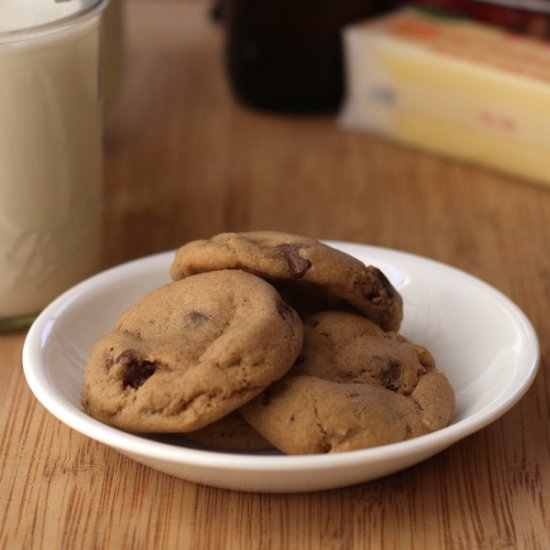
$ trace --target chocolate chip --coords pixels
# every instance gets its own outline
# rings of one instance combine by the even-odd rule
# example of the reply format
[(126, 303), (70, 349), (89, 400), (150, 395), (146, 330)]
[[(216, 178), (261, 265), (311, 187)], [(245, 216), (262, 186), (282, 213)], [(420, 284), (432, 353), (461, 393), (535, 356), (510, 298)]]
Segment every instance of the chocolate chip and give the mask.
[(133, 359), (126, 364), (126, 371), (123, 380), (123, 385), (125, 388), (129, 386), (136, 389), (143, 385), (147, 379), (153, 375), (157, 367), (156, 363), (148, 361), (140, 361)]
[(401, 375), (402, 366), (399, 362), (394, 360), (390, 360), (389, 366), (385, 370), (379, 374), (378, 379), (384, 388), (393, 391), (397, 391), (398, 387), (397, 383)]
[(185, 317), (186, 325), (190, 326), (194, 328), (198, 328), (208, 321), (209, 317), (208, 315), (199, 311), (194, 310), (186, 314)]
[(296, 278), (302, 278), (310, 268), (312, 264), (310, 261), (302, 257), (299, 253), (299, 246), (292, 244), (283, 244), (279, 246), (287, 262), (291, 275)]
[(370, 276), (372, 287), (369, 292), (364, 294), (365, 298), (375, 304), (387, 302), (390, 303), (393, 295), (392, 290), (392, 285), (382, 271), (375, 267), (369, 266), (367, 270)]
[(284, 302), (279, 302), (277, 305), (277, 309), (280, 316), (285, 320), (291, 320), (293, 317), (293, 310)]

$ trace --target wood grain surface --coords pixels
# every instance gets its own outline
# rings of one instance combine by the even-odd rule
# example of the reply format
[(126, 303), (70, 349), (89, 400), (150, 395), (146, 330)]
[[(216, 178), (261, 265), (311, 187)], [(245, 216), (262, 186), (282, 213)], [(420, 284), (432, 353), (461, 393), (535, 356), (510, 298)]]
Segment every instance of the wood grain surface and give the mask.
[(320, 237), (381, 245), (424, 255), (469, 271), (507, 294), (527, 313), (541, 338), (542, 362), (538, 378), (522, 401), (494, 424), (420, 465), (379, 480), (346, 489), (306, 494), (270, 495), (239, 493), (201, 486), (156, 472), (74, 432), (50, 415), (33, 397), (24, 380), (20, 358), (24, 332), (0, 336), (0, 549), (158, 549), (171, 548), (348, 549), (353, 548), (550, 549), (550, 342), (550, 190), (414, 151), (369, 135), (346, 133), (338, 127), (336, 115), (281, 117), (246, 109), (235, 101), (228, 86), (223, 61), (223, 29), (210, 20), (208, 2), (134, 0), (126, 4), (126, 50), (122, 91), (107, 123), (105, 139), (105, 266), (175, 247), (188, 240), (226, 230), (277, 229)]

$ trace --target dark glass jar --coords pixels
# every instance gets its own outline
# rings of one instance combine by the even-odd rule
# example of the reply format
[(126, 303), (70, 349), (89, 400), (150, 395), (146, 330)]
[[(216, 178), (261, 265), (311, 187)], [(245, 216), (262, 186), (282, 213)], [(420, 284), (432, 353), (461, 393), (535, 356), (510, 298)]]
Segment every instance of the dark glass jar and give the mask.
[(326, 111), (338, 108), (344, 92), (344, 75), (341, 36), (341, 29), (345, 25), (375, 15), (396, 5), (397, 0), (225, 0), (223, 4), (223, 19), (225, 23), (227, 36), (226, 54), (230, 82), (236, 97), (247, 105), (273, 111), (298, 112)]

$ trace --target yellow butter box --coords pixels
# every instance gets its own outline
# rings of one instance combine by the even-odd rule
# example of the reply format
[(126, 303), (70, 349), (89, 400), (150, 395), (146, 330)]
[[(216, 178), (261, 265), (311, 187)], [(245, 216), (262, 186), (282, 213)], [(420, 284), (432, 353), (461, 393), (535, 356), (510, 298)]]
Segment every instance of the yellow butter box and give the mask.
[(437, 16), (418, 10), (407, 8), (383, 17), (350, 26), (343, 30), (346, 64), (347, 96), (342, 111), (341, 121), (345, 127), (372, 131), (430, 151), (492, 168), (542, 183), (550, 184), (550, 44), (470, 21)]

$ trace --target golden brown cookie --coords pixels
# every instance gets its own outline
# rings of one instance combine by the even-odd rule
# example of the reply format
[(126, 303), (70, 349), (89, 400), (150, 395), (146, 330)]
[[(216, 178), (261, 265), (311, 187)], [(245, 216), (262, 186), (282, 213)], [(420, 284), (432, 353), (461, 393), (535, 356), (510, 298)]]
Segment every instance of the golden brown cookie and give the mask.
[(227, 270), (201, 274), (161, 287), (147, 296), (120, 317), (114, 330), (105, 336), (94, 346), (85, 373), (81, 403), (90, 415), (103, 422), (129, 431), (146, 432), (184, 432), (196, 430), (221, 418), (256, 396), (272, 382), (280, 378), (289, 370), (299, 353), (302, 342), (302, 324), (296, 312), (283, 302), (276, 290), (262, 279), (239, 270)]
[(181, 247), (177, 252), (171, 268), (171, 276), (175, 281), (194, 274), (222, 269), (241, 269), (255, 274), (267, 280), (277, 287), (288, 302), (304, 316), (326, 309), (353, 309), (377, 323), (385, 330), (398, 330), (403, 314), (402, 298), (383, 273), (377, 267), (367, 266), (355, 258), (313, 239), (280, 232), (259, 231), (247, 233), (221, 233), (207, 240), (193, 241)]
[(454, 415), (455, 395), (445, 376), (437, 370), (431, 354), (424, 348), (414, 344), (398, 334), (384, 332), (375, 324), (361, 316), (343, 312), (322, 312), (305, 320), (303, 351), (293, 370), (280, 381), (272, 385), (261, 395), (239, 409), (248, 423), (280, 450), (288, 454), (327, 453), (366, 448), (413, 438), (447, 426)]

